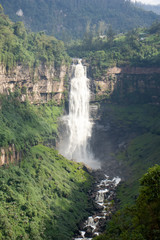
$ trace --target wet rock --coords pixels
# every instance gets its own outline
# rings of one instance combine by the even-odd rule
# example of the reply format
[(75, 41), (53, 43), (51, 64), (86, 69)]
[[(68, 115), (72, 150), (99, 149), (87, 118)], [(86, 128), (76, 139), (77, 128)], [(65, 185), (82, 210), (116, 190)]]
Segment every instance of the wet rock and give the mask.
[(99, 220), (99, 218), (97, 216), (95, 219), (94, 217), (94, 221), (96, 224)]
[(99, 221), (99, 225), (100, 227), (105, 226), (106, 222), (106, 219), (101, 218)]
[(74, 233), (75, 237), (77, 238), (81, 238), (81, 234), (79, 230), (76, 230)]
[(93, 235), (93, 231), (92, 233), (93, 229), (91, 226), (88, 226), (86, 229), (85, 237), (91, 238)]
[(88, 166), (88, 165), (83, 163), (83, 168), (82, 169), (87, 172), (91, 174), (93, 170), (92, 169), (92, 168)]
[(104, 207), (96, 203), (94, 203), (94, 210), (97, 211), (102, 211)]

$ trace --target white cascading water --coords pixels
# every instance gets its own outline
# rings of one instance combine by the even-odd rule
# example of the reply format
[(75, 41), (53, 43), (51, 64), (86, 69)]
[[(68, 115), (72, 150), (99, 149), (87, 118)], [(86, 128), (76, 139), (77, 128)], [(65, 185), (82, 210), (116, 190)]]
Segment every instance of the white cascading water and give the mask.
[(66, 122), (68, 130), (68, 139), (65, 140), (65, 147), (59, 151), (68, 159), (72, 159), (78, 161), (83, 162), (93, 168), (99, 168), (100, 166), (99, 162), (94, 160), (93, 156), (89, 149), (88, 143), (91, 136), (92, 130), (92, 124), (89, 117), (89, 105), (90, 99), (89, 80), (86, 75), (86, 67), (82, 65), (82, 64), (80, 59), (77, 64), (72, 64), (72, 75), (70, 91), (69, 106), (69, 114)]

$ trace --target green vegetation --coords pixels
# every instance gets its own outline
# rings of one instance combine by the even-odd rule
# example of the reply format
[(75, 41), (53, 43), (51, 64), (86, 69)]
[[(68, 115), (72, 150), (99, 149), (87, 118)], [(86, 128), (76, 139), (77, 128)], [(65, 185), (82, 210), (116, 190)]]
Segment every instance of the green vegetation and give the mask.
[(15, 93), (8, 96), (1, 96), (0, 100), (1, 104), (0, 115), (0, 147), (7, 147), (14, 143), (16, 150), (23, 150), (28, 151), (28, 148), (39, 143), (43, 143), (47, 140), (52, 142), (56, 140), (57, 134), (57, 117), (62, 113), (62, 107), (55, 106), (50, 103), (42, 106), (36, 106), (38, 107), (32, 105), (27, 102), (21, 103), (19, 99), (14, 95), (18, 95), (16, 91)]
[(160, 116), (160, 110), (159, 106), (146, 104), (142, 105), (140, 104), (132, 105), (108, 104), (104, 103), (103, 106), (103, 111), (102, 120), (104, 121), (108, 121), (106, 120), (109, 116), (110, 117), (112, 122), (119, 128), (125, 129), (127, 130), (131, 129), (135, 130), (136, 129), (141, 133), (145, 132), (146, 133), (150, 132), (152, 134), (160, 135), (160, 124), (159, 120)]
[[(58, 107), (51, 102), (40, 106), (31, 106), (28, 101), (20, 103), (20, 97), (26, 90), (24, 86), (21, 90), (18, 88), (7, 96), (0, 96), (0, 148), (7, 149), (14, 144), (16, 152), (21, 152), (21, 158), (18, 166), (12, 165), (0, 167), (0, 240), (17, 240), (24, 239), (39, 240), (44, 239), (63, 240), (70, 240), (77, 225), (87, 214), (90, 209), (88, 201), (87, 192), (91, 185), (92, 179), (83, 169), (82, 165), (65, 159), (53, 149), (48, 147), (55, 144), (57, 133), (57, 120), (62, 112), (62, 107)], [(50, 34), (55, 33), (66, 41), (72, 38), (78, 38), (84, 35), (83, 40), (78, 40), (67, 45), (67, 51), (70, 56), (85, 57), (89, 67), (90, 76), (97, 80), (105, 76), (108, 67), (115, 66), (125, 66), (158, 67), (160, 63), (160, 23), (155, 23), (148, 29), (137, 28), (125, 34), (117, 34), (117, 29), (122, 30), (139, 25), (142, 20), (148, 24), (157, 17), (153, 14), (144, 12), (134, 8), (130, 1), (118, 0), (101, 0), (101, 4), (95, 0), (84, 1), (67, 0), (55, 1), (21, 1), (1, 1), (4, 7), (9, 10), (11, 15), (21, 8), (24, 12), (23, 20), (27, 22), (29, 16), (33, 24), (33, 30), (47, 30)], [(118, 192), (121, 208), (128, 204), (134, 204), (137, 197), (139, 184), (138, 180), (147, 169), (160, 161), (159, 157), (160, 153), (159, 145), (160, 141), (160, 111), (158, 106), (144, 105), (131, 105), (131, 103), (147, 103), (148, 95), (137, 92), (131, 96), (126, 94), (129, 83), (127, 76), (123, 80), (124, 84), (122, 92), (122, 98), (128, 104), (124, 106), (108, 104), (103, 108), (102, 121), (107, 121), (108, 117), (112, 119), (112, 124), (122, 131), (135, 134), (135, 138), (127, 142), (127, 146), (115, 157), (123, 166), (126, 171), (126, 181), (120, 185)], [(44, 31), (36, 34), (26, 30), (22, 22), (12, 23), (4, 13), (0, 4), (0, 64), (4, 65), (8, 72), (15, 66), (19, 64), (29, 66), (32, 72), (39, 64), (52, 65), (58, 70), (61, 64), (71, 61), (65, 51), (64, 44), (53, 37), (45, 36)], [(160, 166), (155, 166), (141, 180), (142, 189), (135, 205), (124, 209), (117, 213), (108, 226), (106, 234), (95, 239), (104, 239), (157, 240), (160, 233), (159, 224), (159, 192)], [(102, 104), (110, 101), (118, 102), (120, 92), (113, 92), (111, 99), (108, 93), (99, 97), (98, 101), (103, 100)], [(158, 86), (159, 75), (152, 75)], [(137, 81), (136, 76), (132, 76), (132, 83)], [(112, 21), (113, 28), (108, 24)], [(105, 98), (110, 99), (105, 102)]]
[(122, 210), (117, 212), (107, 227), (106, 232), (101, 236), (94, 238), (96, 240), (154, 240), (158, 240), (160, 235), (160, 218), (159, 220), (160, 212), (160, 165), (155, 165), (154, 167), (150, 168), (146, 174), (139, 180), (141, 185), (139, 197), (137, 198), (136, 203), (132, 207), (128, 207)]
[(159, 123), (160, 115), (160, 110), (159, 106), (145, 105), (131, 105), (103, 104), (102, 121), (105, 122), (109, 120), (112, 124), (112, 128), (119, 129), (120, 132), (126, 134), (133, 136), (128, 142), (125, 148), (115, 155), (118, 161), (122, 164), (123, 168), (123, 173), (126, 179), (125, 182), (120, 185), (118, 189), (118, 199), (120, 199), (120, 206), (123, 207), (127, 204), (133, 204), (138, 194), (138, 189), (139, 185), (138, 180), (147, 170), (148, 168), (160, 163), (160, 147), (160, 121)]
[(28, 66), (33, 68), (37, 67), (40, 63), (47, 64), (51, 64), (55, 66), (55, 68), (59, 68), (61, 64), (69, 61), (69, 57), (67, 55), (65, 51), (64, 44), (53, 37), (45, 35), (44, 32), (41, 32), (36, 34), (31, 32), (27, 32), (22, 22), (12, 23), (6, 15), (4, 15), (3, 10), (0, 13), (0, 63), (4, 64), (8, 70), (15, 66), (19, 64)]
[(26, 102), (21, 103), (16, 91), (8, 96), (1, 96), (0, 125), (0, 146), (6, 149), (12, 144), (14, 144), (16, 151), (22, 153), (17, 167), (13, 164), (0, 167), (0, 239), (4, 240), (33, 239), (41, 239), (70, 240), (77, 225), (88, 213), (86, 212), (92, 209), (89, 206), (87, 192), (91, 185), (92, 180), (89, 174), (83, 170), (83, 165), (68, 160), (63, 157), (55, 150), (44, 145), (54, 145), (57, 134), (57, 120), (62, 112), (62, 107), (56, 106), (51, 102), (40, 106), (34, 106)]
[(121, 207), (123, 207), (127, 204), (130, 204), (134, 202), (136, 198), (137, 197), (139, 184), (138, 183), (138, 179), (146, 172), (147, 168), (152, 166), (157, 163), (160, 164), (160, 157), (159, 159), (160, 151), (159, 147), (160, 143), (160, 136), (155, 134), (147, 133), (145, 134), (140, 135), (142, 136), (137, 137), (131, 141), (128, 147), (125, 151), (118, 155), (118, 159), (126, 166), (128, 176), (128, 180), (124, 181), (126, 182), (120, 186), (118, 190), (118, 198), (120, 199), (121, 203)]
[[(100, 36), (104, 34), (109, 25), (112, 25), (114, 31), (119, 32), (123, 32), (130, 29), (141, 26), (147, 26), (158, 19), (159, 19), (159, 16), (151, 12), (146, 12), (140, 9), (135, 7), (129, 0), (86, 0), (56, 0), (52, 1), (44, 0), (34, 0), (30, 1), (26, 0), (1, 0), (1, 3), (4, 8), (6, 14), (10, 16), (13, 21), (23, 20), (26, 25), (34, 31), (46, 31), (47, 34), (53, 35), (64, 41), (68, 41), (68, 42), (72, 39), (82, 38), (87, 30), (90, 29), (93, 35), (96, 32), (100, 33)], [(23, 12), (23, 16), (17, 16), (16, 14), (20, 8)]]
[[(117, 82), (115, 90), (111, 93), (106, 92), (100, 99), (96, 98), (101, 106), (100, 111), (101, 120), (104, 125), (109, 122), (113, 131), (112, 135), (117, 134), (117, 138), (124, 141), (117, 151), (113, 154), (113, 158), (117, 159), (121, 167), (125, 181), (120, 184), (117, 193), (117, 197), (120, 201), (118, 206), (120, 209), (108, 224), (105, 233), (101, 236), (94, 239), (99, 240), (154, 240), (158, 240), (160, 235), (159, 214), (160, 209), (159, 196), (155, 194), (155, 199), (152, 195), (146, 196), (153, 190), (154, 186), (150, 185), (150, 191), (144, 183), (145, 181), (141, 180), (142, 187), (138, 198), (138, 193), (139, 183), (138, 179), (146, 172), (148, 168), (153, 167), (153, 170), (149, 170), (149, 174), (145, 175), (143, 179), (148, 176), (155, 181), (155, 185), (159, 185), (160, 175), (160, 166), (152, 167), (156, 164), (160, 164), (160, 125), (159, 121), (160, 117), (159, 98), (159, 74), (139, 74), (139, 77), (135, 74), (124, 74), (122, 73)], [(110, 79), (106, 77), (107, 73), (107, 68), (115, 66), (123, 67), (159, 67), (160, 59), (160, 23), (155, 23), (148, 29), (136, 29), (126, 34), (115, 36), (110, 39), (106, 35), (106, 39), (92, 38), (90, 45), (85, 42), (79, 42), (79, 47), (72, 48), (68, 47), (68, 53), (79, 53), (86, 57), (87, 61), (90, 65), (89, 73), (94, 79), (99, 80), (106, 78), (108, 82), (115, 79)], [(86, 49), (86, 53), (79, 50), (77, 49)], [(140, 80), (144, 85), (140, 86)], [(154, 82), (153, 87), (149, 84)], [(155, 101), (152, 99), (155, 95)], [(134, 90), (129, 91), (129, 88)], [(158, 105), (153, 105), (154, 102)]]
[(120, 67), (125, 66), (152, 67), (158, 67), (160, 63), (160, 23), (158, 22), (153, 24), (150, 28), (145, 29), (140, 28), (132, 30), (125, 34), (116, 35), (110, 27), (104, 38), (94, 36), (89, 32), (82, 41), (77, 41), (69, 45), (68, 46), (68, 54), (71, 56), (85, 57), (90, 66), (89, 72), (91, 76), (95, 79), (101, 79), (107, 72), (108, 67), (118, 66)]
[(58, 152), (42, 145), (34, 146), (19, 166), (12, 166), (6, 167), (0, 169), (0, 239), (5, 240), (16, 240), (21, 239), (40, 240), (44, 239), (61, 240), (70, 240), (77, 225), (87, 214), (86, 209), (89, 209), (87, 193), (91, 183), (91, 177), (83, 169), (82, 165), (65, 159), (65, 158), (58, 154)]

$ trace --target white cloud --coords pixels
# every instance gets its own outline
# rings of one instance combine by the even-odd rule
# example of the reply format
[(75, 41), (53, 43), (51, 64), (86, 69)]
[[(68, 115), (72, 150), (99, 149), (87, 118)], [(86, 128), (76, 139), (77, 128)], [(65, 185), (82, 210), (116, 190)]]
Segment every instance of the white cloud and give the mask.
[(23, 12), (22, 9), (19, 9), (16, 13), (16, 15), (22, 17), (23, 16)]
[(160, 0), (130, 0), (134, 2), (139, 2), (152, 5), (156, 5), (160, 4)]

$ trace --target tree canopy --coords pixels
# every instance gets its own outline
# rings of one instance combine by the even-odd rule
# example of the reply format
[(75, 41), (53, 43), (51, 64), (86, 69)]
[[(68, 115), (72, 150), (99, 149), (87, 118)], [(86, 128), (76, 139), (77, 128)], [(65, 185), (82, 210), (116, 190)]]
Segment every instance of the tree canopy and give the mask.
[(2, 11), (0, 14), (0, 62), (4, 64), (8, 70), (9, 69), (18, 64), (28, 65), (34, 67), (41, 63), (48, 64), (52, 63), (55, 67), (59, 67), (63, 63), (68, 61), (68, 57), (65, 51), (64, 44), (52, 36), (48, 36), (43, 33), (45, 32), (34, 33), (27, 30), (22, 22), (17, 22), (15, 23), (11, 22), (9, 18)]
[[(89, 24), (91, 29), (95, 29), (103, 34), (106, 29), (111, 24), (115, 32), (123, 32), (139, 26), (147, 26), (157, 19), (160, 19), (160, 17), (154, 13), (145, 11), (139, 8), (136, 8), (131, 1), (127, 0), (85, 0), (53, 0), (55, 1), (47, 0), (34, 0), (30, 1), (26, 0), (1, 0), (1, 3), (4, 8), (6, 14), (10, 16), (12, 20), (17, 21), (21, 20), (25, 23), (28, 28), (32, 29), (32, 31), (41, 31), (45, 30), (47, 34), (53, 35), (64, 41), (69, 41), (73, 39), (81, 38), (84, 34), (86, 30), (86, 26)], [(19, 15), (18, 11), (22, 10), (23, 14)]]

